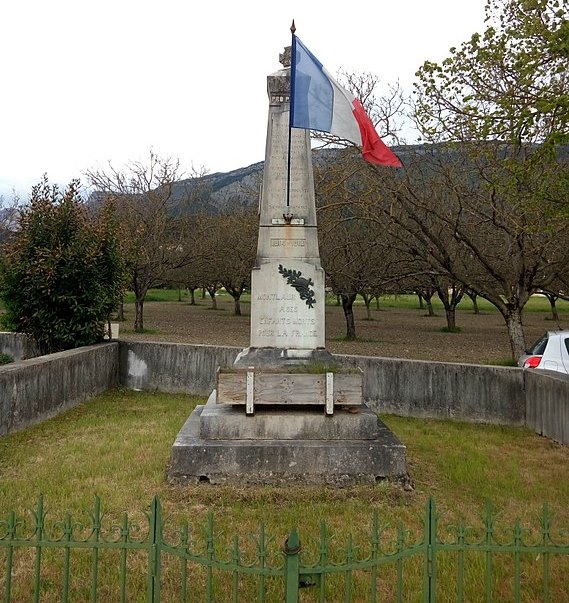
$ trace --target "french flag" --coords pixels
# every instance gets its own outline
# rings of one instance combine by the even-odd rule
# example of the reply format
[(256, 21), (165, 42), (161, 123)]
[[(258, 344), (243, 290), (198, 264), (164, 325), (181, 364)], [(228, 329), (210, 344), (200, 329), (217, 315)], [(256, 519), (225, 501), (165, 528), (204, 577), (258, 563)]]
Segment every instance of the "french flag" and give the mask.
[(383, 142), (378, 135), (372, 122), (359, 100), (337, 83), (316, 57), (304, 45), (293, 33), (292, 43), (291, 94), (290, 123), (291, 127), (327, 132), (354, 143), (362, 148), (363, 159), (370, 163), (396, 167), (402, 167), (401, 161)]

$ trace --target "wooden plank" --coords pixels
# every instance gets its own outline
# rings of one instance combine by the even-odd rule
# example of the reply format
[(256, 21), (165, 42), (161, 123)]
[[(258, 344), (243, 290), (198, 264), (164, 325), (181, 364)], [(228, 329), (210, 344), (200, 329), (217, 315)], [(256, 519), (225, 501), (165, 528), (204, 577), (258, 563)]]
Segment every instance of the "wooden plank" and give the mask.
[[(254, 370), (253, 405), (326, 405), (326, 373), (290, 373), (283, 371), (274, 371)], [(247, 405), (247, 369), (241, 370), (218, 371), (217, 390), (217, 403), (222, 403), (242, 405)], [(334, 372), (333, 405), (353, 406), (362, 404), (362, 373), (350, 373)]]
[(246, 414), (250, 415), (254, 414), (254, 397), (255, 377), (255, 373), (252, 371), (248, 371), (246, 379)]
[(325, 374), (303, 374), (297, 373), (289, 374), (285, 373), (277, 374), (257, 373), (255, 387), (255, 401), (259, 404), (297, 404), (301, 405), (308, 404), (320, 404), (324, 403), (325, 387)]
[(334, 412), (334, 373), (330, 372), (326, 372), (326, 387), (325, 414), (331, 416)]
[(233, 372), (218, 372), (217, 395), (217, 403), (246, 404), (246, 395), (247, 391), (246, 384), (246, 372), (241, 372), (237, 373)]
[(362, 378), (363, 374), (353, 373), (335, 373), (334, 384), (334, 405), (361, 405), (363, 402), (363, 394), (362, 389), (363, 383)]

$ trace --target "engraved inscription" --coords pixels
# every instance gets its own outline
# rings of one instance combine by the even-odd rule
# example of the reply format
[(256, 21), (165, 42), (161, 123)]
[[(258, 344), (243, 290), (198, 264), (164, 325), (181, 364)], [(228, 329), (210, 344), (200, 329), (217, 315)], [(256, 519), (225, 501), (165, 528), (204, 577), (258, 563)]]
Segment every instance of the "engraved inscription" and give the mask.
[(305, 247), (306, 243), (306, 239), (291, 239), (275, 238), (271, 238), (270, 241), (270, 247), (283, 247), (288, 248)]
[(310, 337), (317, 338), (317, 330), (301, 331), (295, 329), (288, 331), (284, 329), (257, 329), (257, 336), (262, 337), (274, 337), (279, 338), (290, 337), (300, 339), (305, 339)]
[(260, 325), (287, 326), (312, 326), (316, 324), (315, 318), (303, 318), (295, 317), (291, 318), (285, 317), (278, 317), (266, 316), (264, 317), (260, 317), (259, 322)]
[[(270, 188), (266, 189), (264, 194), (268, 197), (268, 210), (282, 212), (282, 208), (286, 205), (288, 172), (288, 138), (287, 129), (282, 127), (276, 121), (272, 130), (271, 145), (267, 163), (270, 174)], [(307, 166), (310, 158), (304, 133), (293, 133), (291, 145), (290, 188), (289, 199), (291, 210), (295, 213), (306, 213), (309, 207), (308, 201), (312, 198), (313, 193), (309, 181)]]
[(290, 301), (294, 300), (294, 294), (264, 293), (257, 295), (257, 300), (262, 301)]

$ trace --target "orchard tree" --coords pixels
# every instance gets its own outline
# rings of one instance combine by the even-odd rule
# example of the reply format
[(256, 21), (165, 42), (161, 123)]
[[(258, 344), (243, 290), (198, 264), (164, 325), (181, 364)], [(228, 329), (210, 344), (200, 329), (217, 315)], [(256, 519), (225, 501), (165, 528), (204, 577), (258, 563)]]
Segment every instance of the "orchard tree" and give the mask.
[[(458, 149), (468, 173), (447, 169), (444, 175), (449, 196), (454, 197), (455, 210), (450, 216), (430, 206), (436, 212), (435, 221), (452, 233), (454, 240), (470, 260), (473, 274), (467, 275), (469, 266), (452, 261), (445, 267), (468, 287), (494, 304), (502, 314), (508, 327), (513, 357), (521, 355), (526, 347), (521, 312), (529, 297), (539, 289), (546, 289), (566, 268), (569, 257), (565, 241), (569, 233), (568, 212), (569, 182), (566, 145), (569, 141), (569, 79), (567, 75), (569, 27), (565, 2), (553, 0), (488, 0), (486, 7), (487, 30), (465, 42), (440, 64), (426, 62), (417, 73), (415, 119), (425, 140), (432, 143), (444, 143), (438, 158)], [(426, 208), (425, 201), (412, 183), (400, 197), (415, 216)], [(438, 163), (442, 174), (445, 165)]]
[(103, 339), (111, 312), (115, 310), (121, 299), (124, 280), (124, 264), (120, 242), (121, 238), (112, 204), (106, 204), (96, 217), (90, 214), (80, 195), (79, 181), (72, 181), (63, 192), (45, 178), (33, 188), (30, 203), (19, 212), (16, 232), (2, 263), (1, 294), (6, 307), (6, 319), (8, 326), (33, 338), (40, 352), (44, 354), (96, 343)]
[(208, 248), (203, 243), (211, 234), (214, 229), (213, 217), (203, 211), (196, 213), (192, 213), (186, 217), (187, 232), (191, 233), (191, 240), (188, 241), (188, 246), (189, 255), (185, 264), (174, 268), (168, 271), (167, 276), (167, 281), (181, 287), (188, 289), (190, 301), (190, 305), (196, 305), (195, 291), (205, 286), (207, 279), (208, 267), (210, 263)]
[(367, 205), (377, 201), (374, 190), (370, 191), (367, 182), (368, 174), (359, 157), (349, 148), (338, 152), (333, 161), (319, 166), (315, 171), (319, 229), (319, 239), (322, 264), (334, 294), (340, 297), (346, 322), (346, 339), (356, 339), (356, 333), (353, 306), (358, 294), (363, 296), (370, 319), (369, 304), (378, 291), (388, 289), (415, 270), (409, 263), (410, 257), (396, 249), (385, 212), (374, 214), (375, 220), (368, 219)]
[(218, 267), (219, 280), (224, 288), (232, 297), (234, 301), (234, 314), (240, 316), (241, 312), (240, 299), (243, 293), (250, 285), (251, 271), (255, 263), (255, 259), (258, 227), (258, 216), (256, 208), (243, 210), (237, 210), (216, 217), (216, 260)]
[[(124, 171), (118, 170), (109, 165), (108, 170), (87, 171), (89, 182), (103, 197), (113, 199), (124, 231), (124, 247), (131, 277), (131, 286), (135, 296), (135, 331), (144, 331), (143, 307), (146, 295), (149, 289), (167, 282), (171, 272), (189, 263), (195, 255), (199, 244), (198, 233), (193, 229), (189, 211), (193, 200), (201, 198), (202, 189), (198, 186), (191, 188), (192, 180), (187, 181), (188, 187), (180, 194), (175, 186), (182, 177), (178, 160), (162, 157), (151, 151), (147, 162), (131, 162)], [(194, 179), (203, 174), (195, 172)]]

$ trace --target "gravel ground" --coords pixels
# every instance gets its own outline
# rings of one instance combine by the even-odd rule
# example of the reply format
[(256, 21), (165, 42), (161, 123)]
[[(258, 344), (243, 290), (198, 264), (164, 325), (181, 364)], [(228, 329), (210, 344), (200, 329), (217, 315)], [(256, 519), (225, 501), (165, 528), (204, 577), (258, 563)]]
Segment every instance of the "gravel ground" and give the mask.
[[(342, 341), (346, 330), (342, 308), (332, 305), (326, 308), (326, 347), (332, 353), (378, 356), (466, 363), (501, 364), (510, 359), (510, 348), (505, 324), (498, 312), (489, 312), (477, 315), (469, 311), (458, 311), (457, 324), (461, 329), (461, 333), (447, 333), (440, 331), (446, 324), (443, 311), (434, 317), (427, 317), (424, 310), (394, 309), (373, 310), (373, 320), (368, 322), (364, 306), (355, 307), (357, 341)], [(249, 304), (242, 304), (243, 316), (234, 316), (232, 300), (219, 298), (217, 310), (213, 310), (208, 300), (199, 300), (198, 305), (192, 306), (185, 302), (147, 302), (144, 307), (144, 319), (145, 333), (135, 333), (133, 329), (134, 307), (131, 303), (125, 306), (126, 321), (120, 325), (120, 337), (124, 339), (210, 344), (244, 347), (249, 346)], [(523, 318), (528, 345), (547, 330), (557, 328), (546, 313), (527, 312)], [(569, 313), (561, 314), (561, 326), (569, 329)]]

